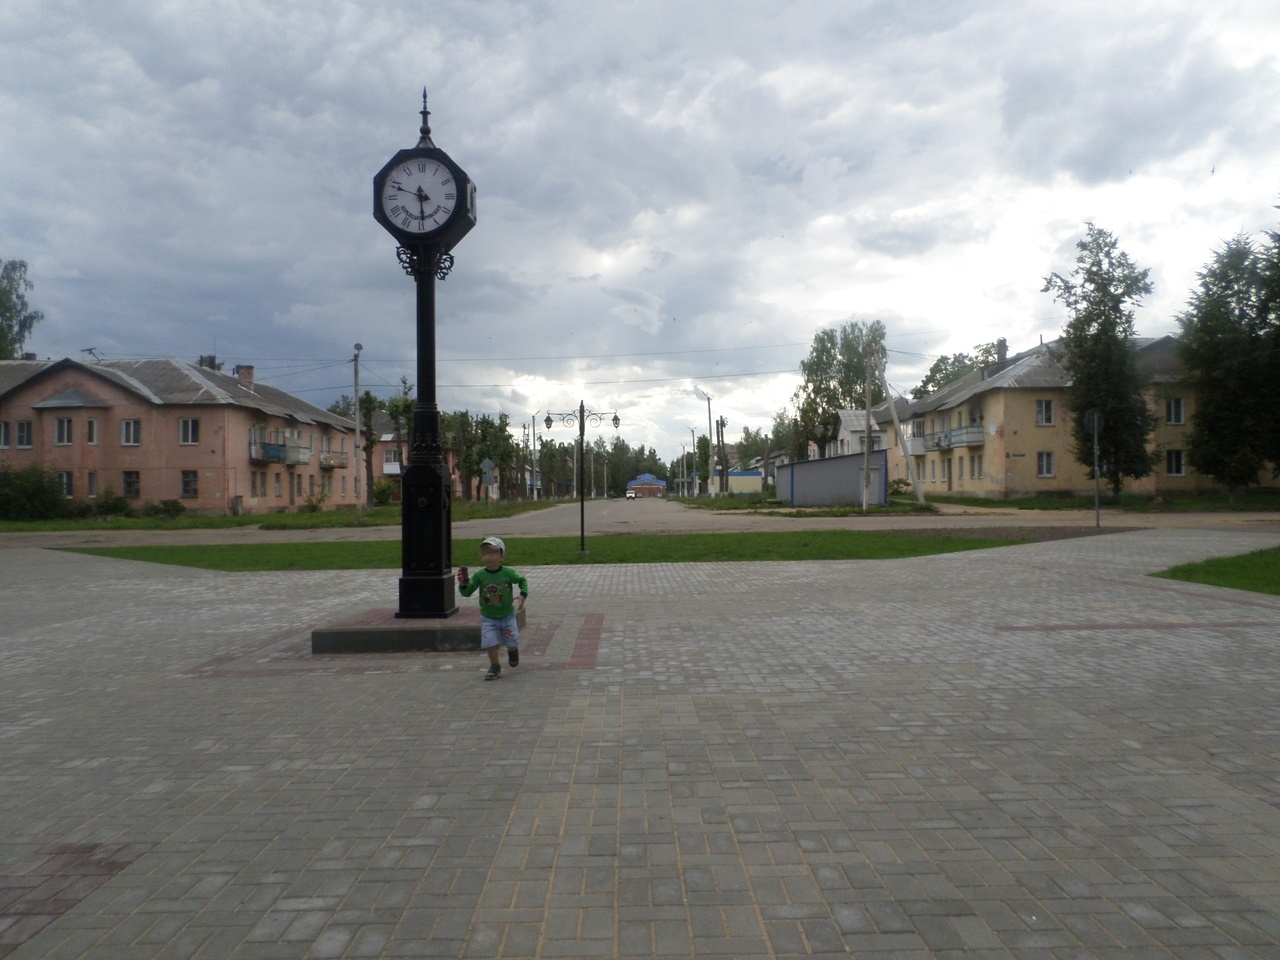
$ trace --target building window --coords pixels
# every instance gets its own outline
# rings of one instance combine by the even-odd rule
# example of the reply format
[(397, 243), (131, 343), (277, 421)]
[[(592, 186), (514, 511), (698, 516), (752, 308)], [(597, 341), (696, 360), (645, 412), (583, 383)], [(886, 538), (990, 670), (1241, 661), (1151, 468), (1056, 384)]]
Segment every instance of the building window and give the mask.
[(10, 445), (10, 425), (8, 421), (0, 421), (0, 448), (8, 448)]
[(183, 470), (181, 473), (181, 496), (184, 498), (194, 498), (198, 496), (198, 471), (192, 470)]
[(29, 448), (33, 446), (33, 436), (32, 421), (16, 421), (16, 446), (19, 448)]
[(1054, 477), (1054, 455), (1052, 451), (1042, 451), (1037, 453), (1037, 476), (1042, 477)]
[[(384, 448), (384, 465), (397, 464), (401, 463), (400, 450), (398, 447), (393, 446)], [(845, 440), (840, 442), (844, 444)]]
[(959, 482), (962, 486), (965, 475), (964, 464), (965, 459), (963, 456), (959, 456), (957, 460), (957, 466), (956, 475)]
[(282, 484), (281, 475), (278, 471), (274, 476), (274, 495), (278, 498), (282, 496)]
[(1166, 423), (1173, 425), (1180, 425), (1184, 424), (1183, 401), (1181, 397), (1166, 398)]
[(1179, 449), (1166, 450), (1166, 473), (1170, 476), (1183, 476), (1184, 472), (1183, 451)]
[(73, 497), (73, 486), (72, 473), (69, 471), (59, 471), (56, 473), (57, 481), (62, 493), (67, 498)]
[(983, 464), (982, 466), (983, 457), (980, 453), (970, 457), (970, 479), (981, 479), (983, 475)]
[(140, 445), (141, 441), (141, 421), (136, 419), (121, 421), (121, 441), (122, 445)]
[(122, 475), (122, 494), (125, 498), (135, 500), (140, 498), (140, 471), (124, 471)]
[(73, 426), (71, 418), (66, 418), (60, 417), (56, 419), (56, 426), (55, 445), (71, 445), (73, 436)]
[(86, 441), (88, 445), (96, 445), (98, 441), (97, 438), (97, 427), (98, 423), (96, 419), (91, 419), (86, 420)]
[(341, 485), (340, 489), (341, 491), (340, 495), (343, 497), (347, 497), (347, 476), (343, 475), (341, 478)]
[(180, 444), (185, 445), (195, 445), (199, 443), (199, 420), (190, 418), (181, 418), (179, 422), (180, 428)]
[(303, 492), (303, 480), (301, 474), (294, 474), (294, 497), (301, 497)]
[(1044, 426), (1053, 425), (1054, 421), (1053, 416), (1053, 399), (1038, 399), (1036, 402), (1036, 422), (1037, 426)]
[(98, 494), (98, 488), (97, 475), (96, 471), (90, 471), (87, 475), (87, 496), (94, 499)]
[(308, 495), (314, 496), (316, 492), (315, 475), (311, 473), (308, 477)]
[(937, 460), (929, 461), (930, 473), (930, 482), (936, 482), (937, 476)]

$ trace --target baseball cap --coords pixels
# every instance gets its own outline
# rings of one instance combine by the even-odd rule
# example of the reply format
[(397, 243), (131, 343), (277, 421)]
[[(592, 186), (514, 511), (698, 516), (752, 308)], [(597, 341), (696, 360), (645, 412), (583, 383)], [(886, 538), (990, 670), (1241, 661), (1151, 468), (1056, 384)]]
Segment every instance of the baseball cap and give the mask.
[(491, 536), (486, 538), (481, 542), (481, 546), (490, 546), (494, 547), (505, 554), (505, 544), (503, 540), (495, 536)]

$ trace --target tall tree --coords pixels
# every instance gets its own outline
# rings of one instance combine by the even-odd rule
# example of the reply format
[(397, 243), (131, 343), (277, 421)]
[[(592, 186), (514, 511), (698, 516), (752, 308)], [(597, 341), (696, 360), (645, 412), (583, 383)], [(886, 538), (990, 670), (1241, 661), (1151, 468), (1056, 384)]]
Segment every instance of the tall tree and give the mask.
[(472, 498), (473, 479), (479, 471), (478, 464), (482, 458), (477, 453), (475, 425), (468, 410), (441, 414), (442, 445), (445, 451), (453, 453), (458, 474), (460, 490), (454, 490), (454, 496), (469, 502)]
[(1086, 427), (1085, 414), (1092, 409), (1100, 411), (1104, 420), (1099, 442), (1101, 473), (1117, 498), (1127, 477), (1136, 479), (1149, 475), (1157, 456), (1147, 445), (1158, 420), (1147, 405), (1133, 347), (1135, 309), (1151, 290), (1147, 269), (1138, 269), (1111, 233), (1088, 222), (1086, 235), (1077, 245), (1076, 266), (1069, 277), (1054, 273), (1045, 279), (1043, 292), (1050, 292), (1069, 311), (1061, 346), (1062, 361), (1072, 377), (1068, 392), (1074, 452), (1077, 460), (1092, 472), (1093, 440)]
[(514, 480), (514, 471), (518, 449), (510, 432), (509, 414), (500, 413), (496, 419), (486, 413), (475, 419), (477, 457), (481, 461), (488, 459), (494, 463), (494, 468), (498, 476), (499, 498), (508, 497)]
[(351, 396), (344, 393), (337, 400), (330, 404), (327, 410), (335, 415), (349, 419), (354, 419), (354, 402)]
[(360, 402), (361, 436), (365, 470), (365, 489), (364, 493), (365, 505), (370, 508), (375, 506), (373, 477), (374, 473), (373, 456), (380, 438), (375, 426), (375, 414), (379, 411), (385, 411), (387, 403), (367, 389), (361, 396)]
[(945, 385), (977, 369), (983, 365), (994, 362), (997, 356), (997, 344), (993, 342), (974, 346), (974, 354), (962, 352), (951, 355), (941, 355), (934, 362), (918, 386), (911, 388), (911, 397), (916, 400), (922, 399), (932, 394)]
[(814, 441), (822, 451), (831, 437), (835, 413), (841, 409), (866, 409), (886, 399), (878, 377), (872, 376), (871, 397), (866, 396), (868, 360), (873, 371), (877, 369), (884, 354), (885, 326), (880, 320), (867, 323), (847, 321), (837, 329), (825, 328), (814, 335), (809, 354), (800, 364), (804, 380), (792, 396), (797, 409), (802, 441)]
[(7, 261), (0, 258), (0, 360), (18, 359), (27, 339), (35, 325), (44, 318), (40, 311), (31, 309), (26, 296), (27, 292), (33, 289), (33, 285), (27, 278), (27, 262), (20, 260)]
[(391, 422), (394, 440), (398, 451), (397, 455), (402, 471), (406, 463), (404, 452), (405, 441), (410, 436), (414, 409), (416, 402), (413, 397), (414, 384), (410, 384), (406, 376), (400, 377), (400, 392), (387, 400), (385, 410), (388, 418)]
[[(1263, 376), (1257, 403), (1262, 410), (1280, 411), (1280, 231), (1266, 231), (1268, 242), (1260, 251), (1260, 316), (1265, 326), (1262, 339), (1262, 360)], [(1271, 416), (1264, 434), (1264, 453), (1271, 464), (1274, 476), (1280, 477), (1280, 416)]]

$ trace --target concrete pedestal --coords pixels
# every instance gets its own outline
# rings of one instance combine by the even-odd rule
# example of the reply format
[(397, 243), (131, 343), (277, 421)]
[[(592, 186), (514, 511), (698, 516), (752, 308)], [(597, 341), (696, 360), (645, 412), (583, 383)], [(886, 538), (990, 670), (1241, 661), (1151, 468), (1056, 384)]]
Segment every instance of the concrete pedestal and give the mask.
[[(471, 606), (460, 609), (457, 614), (447, 619), (398, 619), (396, 609), (386, 608), (368, 610), (312, 631), (312, 654), (353, 654), (396, 653), (422, 651), (478, 651), (480, 647), (480, 627), (481, 617), (478, 607)], [(517, 622), (523, 632), (526, 620), (525, 611), (517, 613)]]

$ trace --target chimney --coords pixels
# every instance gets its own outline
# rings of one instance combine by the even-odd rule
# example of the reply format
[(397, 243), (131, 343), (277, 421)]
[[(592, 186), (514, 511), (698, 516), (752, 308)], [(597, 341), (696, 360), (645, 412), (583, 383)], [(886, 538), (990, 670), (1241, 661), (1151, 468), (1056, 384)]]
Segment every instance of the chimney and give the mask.
[(1004, 362), (1007, 358), (1007, 342), (1005, 338), (1001, 337), (996, 342), (996, 348), (997, 354), (996, 356), (997, 362)]
[(38, 359), (38, 355), (33, 352), (26, 352), (21, 355), (21, 359), (24, 361), (35, 361)]
[(252, 392), (254, 389), (254, 366), (242, 364), (233, 367), (233, 373), (239, 380), (242, 386)]

